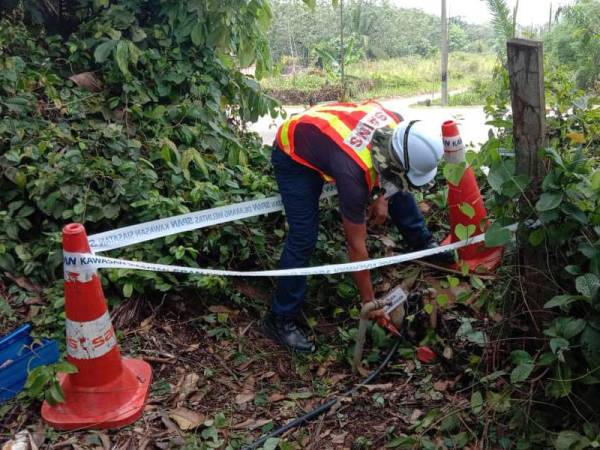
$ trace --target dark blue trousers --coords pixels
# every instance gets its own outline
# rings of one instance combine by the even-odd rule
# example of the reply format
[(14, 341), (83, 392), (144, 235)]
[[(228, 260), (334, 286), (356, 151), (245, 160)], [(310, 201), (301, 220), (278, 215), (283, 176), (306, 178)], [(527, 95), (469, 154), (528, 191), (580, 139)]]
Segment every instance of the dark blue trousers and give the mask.
[[(319, 201), (324, 182), (317, 172), (294, 161), (281, 150), (273, 148), (272, 163), (285, 211), (289, 228), (279, 266), (282, 269), (307, 267), (310, 258), (316, 245), (319, 228)], [(432, 238), (414, 198), (410, 193), (400, 192), (389, 198), (389, 216), (411, 247), (420, 247)], [(276, 293), (272, 301), (272, 312), (280, 315), (295, 316), (304, 302), (307, 284), (305, 276), (278, 277)]]

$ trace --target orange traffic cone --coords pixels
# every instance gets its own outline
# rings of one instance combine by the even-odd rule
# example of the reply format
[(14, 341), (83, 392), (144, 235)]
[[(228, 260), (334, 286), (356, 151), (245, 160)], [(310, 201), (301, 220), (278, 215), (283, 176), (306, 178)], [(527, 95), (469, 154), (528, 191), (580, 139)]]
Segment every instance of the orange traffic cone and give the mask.
[[(444, 242), (449, 243), (460, 241), (456, 233), (456, 227), (459, 223), (465, 226), (474, 225), (475, 231), (472, 236), (484, 233), (489, 223), (487, 214), (474, 172), (471, 167), (467, 167), (459, 184), (454, 185), (448, 181), (449, 192), (448, 197), (449, 216), (452, 233)], [(466, 263), (471, 271), (481, 270), (492, 271), (496, 269), (502, 261), (503, 247), (488, 248), (482, 243), (461, 248), (458, 252), (461, 260)], [(444, 146), (445, 160), (450, 163), (458, 164), (465, 161), (465, 147), (459, 132), (457, 124), (453, 121), (445, 121), (442, 126), (442, 131)], [(474, 216), (470, 217), (461, 210), (462, 204), (468, 204), (474, 212)]]
[[(151, 367), (144, 361), (136, 359), (121, 358), (115, 333), (108, 312), (100, 281), (95, 271), (78, 273), (72, 272), (65, 266), (65, 296), (67, 360), (78, 368), (78, 372), (59, 378), (66, 401), (53, 406), (45, 401), (42, 406), (41, 413), (44, 420), (53, 427), (65, 430), (84, 428), (104, 429), (121, 427), (132, 423), (141, 417), (152, 377)], [(65, 252), (78, 253), (91, 253), (85, 230), (81, 224), (69, 224), (63, 228), (63, 247)]]

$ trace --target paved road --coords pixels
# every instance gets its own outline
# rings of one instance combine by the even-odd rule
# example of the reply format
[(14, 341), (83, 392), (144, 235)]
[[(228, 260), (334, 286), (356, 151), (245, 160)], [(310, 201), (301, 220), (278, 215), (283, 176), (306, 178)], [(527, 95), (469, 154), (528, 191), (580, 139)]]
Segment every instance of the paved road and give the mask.
[[(418, 119), (430, 121), (440, 126), (446, 120), (453, 119), (458, 121), (463, 139), (467, 144), (472, 143), (477, 150), (487, 139), (488, 131), (491, 127), (485, 125), (486, 120), (482, 107), (450, 107), (444, 108), (440, 107), (410, 106), (427, 99), (431, 99), (432, 95), (423, 95), (406, 98), (381, 99), (382, 104), (388, 108), (401, 114), (408, 120)], [(255, 123), (250, 125), (250, 129), (260, 134), (265, 144), (271, 144), (274, 140), (277, 128), (285, 120), (280, 117), (274, 120), (269, 116), (265, 116)], [(298, 113), (304, 110), (305, 106), (284, 106), (288, 114)]]

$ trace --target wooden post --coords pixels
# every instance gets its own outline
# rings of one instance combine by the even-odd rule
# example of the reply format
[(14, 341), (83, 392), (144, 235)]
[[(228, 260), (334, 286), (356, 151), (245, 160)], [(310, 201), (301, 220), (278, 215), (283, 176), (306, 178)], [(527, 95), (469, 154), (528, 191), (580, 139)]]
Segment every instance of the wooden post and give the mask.
[(344, 0), (339, 0), (340, 18), (340, 57), (341, 79), (341, 89), (342, 87), (341, 100), (342, 102), (346, 100), (346, 91), (345, 68), (345, 59), (344, 36)]
[(446, 0), (441, 0), (441, 56), (441, 106), (447, 106), (448, 102), (448, 54), (449, 50), (448, 35), (448, 28), (447, 7)]
[[(520, 39), (513, 39), (508, 42), (507, 52), (512, 101), (513, 119), (513, 134), (516, 157), (516, 173), (528, 176), (530, 182), (519, 205), (522, 221), (531, 217), (531, 211), (540, 195), (542, 182), (546, 173), (543, 158), (539, 156), (539, 150), (545, 147), (546, 143), (544, 69), (543, 62), (543, 42)], [(538, 332), (542, 329), (541, 324), (546, 317), (543, 306), (551, 296), (548, 278), (547, 254), (544, 247), (532, 248), (525, 239), (519, 241), (520, 274), (525, 304), (529, 311), (532, 321)]]

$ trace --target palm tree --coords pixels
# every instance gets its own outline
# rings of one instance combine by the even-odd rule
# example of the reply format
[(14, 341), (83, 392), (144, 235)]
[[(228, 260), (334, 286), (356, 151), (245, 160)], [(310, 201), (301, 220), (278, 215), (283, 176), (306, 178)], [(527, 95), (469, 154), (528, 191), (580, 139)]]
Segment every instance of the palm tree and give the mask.
[(519, 6), (519, 0), (517, 0), (515, 7), (512, 12), (506, 0), (484, 0), (492, 16), (492, 24), (495, 34), (496, 42), (498, 53), (502, 60), (505, 60), (506, 52), (506, 41), (516, 37), (517, 24), (516, 20)]

